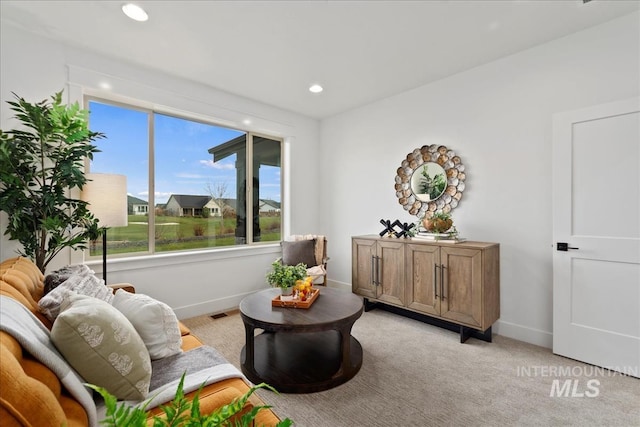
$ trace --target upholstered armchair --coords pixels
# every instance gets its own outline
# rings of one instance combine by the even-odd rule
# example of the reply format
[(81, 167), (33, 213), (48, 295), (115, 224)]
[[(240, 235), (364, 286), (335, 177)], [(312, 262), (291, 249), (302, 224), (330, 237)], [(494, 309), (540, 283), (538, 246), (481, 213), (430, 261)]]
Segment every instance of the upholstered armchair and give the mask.
[(281, 262), (285, 265), (295, 265), (299, 263), (304, 263), (307, 267), (307, 274), (313, 278), (313, 284), (322, 285), (326, 286), (327, 282), (327, 263), (329, 259), (327, 256), (327, 241), (325, 236), (319, 235), (293, 235), (281, 242), (283, 252)]

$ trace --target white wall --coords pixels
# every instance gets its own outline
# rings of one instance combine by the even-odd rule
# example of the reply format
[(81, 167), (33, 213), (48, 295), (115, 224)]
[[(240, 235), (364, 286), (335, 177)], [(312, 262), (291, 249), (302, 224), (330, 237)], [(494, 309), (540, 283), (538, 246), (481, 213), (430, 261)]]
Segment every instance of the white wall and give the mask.
[[(228, 120), (247, 114), (258, 117), (261, 128), (285, 130), (291, 162), (289, 192), (284, 196), (293, 202), (289, 212), (290, 228), (285, 233), (321, 232), (328, 236), (330, 257), (329, 272), (330, 284), (351, 286), (351, 235), (378, 233), (380, 218), (413, 221), (398, 203), (393, 186), (395, 171), (407, 153), (425, 144), (444, 144), (458, 152), (467, 168), (467, 186), (461, 204), (454, 212), (455, 222), (462, 234), (470, 239), (500, 242), (501, 246), (501, 318), (495, 330), (504, 335), (545, 346), (551, 346), (552, 312), (551, 151), (551, 116), (555, 113), (639, 95), (640, 89), (640, 17), (637, 13), (567, 37), (326, 120), (321, 123), (190, 82), (103, 58), (31, 35), (3, 24), (0, 36), (0, 124), (4, 130), (12, 127), (6, 102), (13, 91), (30, 100), (40, 100), (67, 86), (69, 75), (67, 65), (74, 65), (76, 80), (68, 89), (74, 95), (97, 74), (108, 74), (131, 90), (146, 94), (156, 93), (162, 105), (169, 95), (183, 94), (182, 105), (170, 105), (177, 109), (194, 110)], [(115, 260), (109, 263), (109, 282), (130, 281), (141, 291), (168, 302), (183, 317), (221, 310), (235, 304), (241, 296), (262, 285), (264, 273), (279, 249), (268, 245), (252, 250), (158, 257), (133, 261)], [(14, 255), (15, 243), (0, 238), (0, 260)], [(74, 260), (72, 253), (57, 258), (54, 268)], [(0, 233), (4, 232), (7, 217), (0, 213)], [(603, 162), (614, 163), (616, 155), (603, 154)], [(617, 208), (595, 201), (594, 208)], [(318, 169), (309, 168), (309, 159), (315, 159)], [(320, 198), (309, 194), (320, 187)]]
[[(321, 159), (328, 173), (323, 176), (321, 228), (330, 240), (330, 278), (334, 285), (351, 285), (351, 235), (379, 233), (379, 219), (414, 221), (398, 204), (394, 188), (396, 170), (408, 152), (425, 144), (444, 144), (460, 155), (467, 171), (466, 188), (460, 204), (452, 213), (460, 234), (474, 240), (499, 242), (501, 246), (501, 319), (493, 330), (503, 335), (545, 346), (551, 347), (552, 310), (551, 118), (554, 113), (636, 96), (640, 91), (640, 15), (636, 13), (499, 60), (384, 100), (322, 121), (321, 126)], [(619, 204), (594, 199), (594, 209), (619, 209)], [(602, 157), (605, 164), (614, 166), (616, 157), (625, 153), (608, 153), (604, 147)]]
[[(31, 101), (39, 101), (63, 89), (70, 100), (81, 99), (84, 92), (100, 93), (99, 84), (106, 79), (113, 87), (107, 94), (131, 97), (160, 107), (201, 115), (225, 124), (240, 126), (244, 118), (251, 117), (253, 124), (251, 130), (284, 137), (286, 145), (285, 149), (291, 168), (282, 170), (285, 177), (285, 199), (294, 202), (284, 214), (288, 220), (285, 233), (312, 233), (318, 229), (318, 198), (309, 196), (309, 189), (317, 186), (319, 170), (307, 167), (309, 158), (318, 158), (319, 123), (314, 120), (197, 84), (102, 57), (48, 40), (3, 23), (0, 36), (0, 92), (2, 103), (0, 110), (0, 124), (4, 130), (17, 126), (5, 101), (13, 99), (11, 91)], [(264, 277), (272, 260), (279, 256), (279, 245), (267, 244), (251, 249), (233, 249), (188, 255), (166, 255), (128, 260), (118, 259), (109, 262), (108, 273), (109, 283), (132, 282), (140, 293), (145, 293), (165, 301), (175, 309), (181, 318), (235, 307), (244, 294), (266, 286)], [(49, 267), (49, 271), (67, 264), (82, 261), (82, 256), (77, 252), (69, 251), (59, 255)], [(3, 235), (0, 239), (0, 260), (16, 256), (17, 244)], [(0, 212), (0, 234), (5, 232), (7, 216)], [(102, 270), (101, 261), (89, 262), (98, 273)], [(303, 204), (294, 201), (304, 200)]]

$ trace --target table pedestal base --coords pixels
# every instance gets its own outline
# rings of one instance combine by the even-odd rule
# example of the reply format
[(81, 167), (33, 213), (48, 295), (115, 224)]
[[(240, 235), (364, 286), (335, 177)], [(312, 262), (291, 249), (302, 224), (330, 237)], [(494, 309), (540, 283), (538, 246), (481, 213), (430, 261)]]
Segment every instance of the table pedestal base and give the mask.
[[(242, 349), (241, 358), (242, 372), (255, 384), (264, 382), (274, 387), (278, 392), (289, 393), (310, 393), (329, 389), (344, 383), (354, 377), (362, 366), (362, 346), (353, 336), (349, 336), (343, 345), (341, 332), (334, 330), (315, 332), (272, 332), (266, 331), (254, 337), (254, 363), (247, 363), (246, 346)], [(347, 350), (349, 354), (343, 354), (343, 350)]]

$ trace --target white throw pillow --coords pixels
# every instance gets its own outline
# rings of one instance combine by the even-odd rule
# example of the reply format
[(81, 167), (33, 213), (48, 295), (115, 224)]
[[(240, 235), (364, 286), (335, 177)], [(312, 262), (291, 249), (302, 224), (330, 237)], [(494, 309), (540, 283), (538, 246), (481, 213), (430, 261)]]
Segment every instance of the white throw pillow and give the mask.
[(52, 290), (46, 295), (41, 298), (38, 303), (40, 311), (52, 322), (56, 319), (60, 310), (60, 306), (64, 300), (74, 293), (94, 297), (111, 304), (114, 297), (111, 288), (105, 286), (104, 281), (92, 274), (79, 274), (73, 275)]
[(181, 333), (176, 315), (168, 305), (144, 294), (136, 294), (120, 289), (116, 292), (112, 305), (124, 314), (133, 325), (145, 344), (152, 360), (164, 358), (181, 352)]
[(61, 305), (60, 313), (53, 325), (51, 332), (51, 340), (68, 362), (81, 376), (85, 381), (102, 387), (121, 400), (144, 400), (149, 392), (152, 369), (150, 358), (144, 343), (133, 326), (122, 313), (106, 302), (90, 297), (72, 293)]

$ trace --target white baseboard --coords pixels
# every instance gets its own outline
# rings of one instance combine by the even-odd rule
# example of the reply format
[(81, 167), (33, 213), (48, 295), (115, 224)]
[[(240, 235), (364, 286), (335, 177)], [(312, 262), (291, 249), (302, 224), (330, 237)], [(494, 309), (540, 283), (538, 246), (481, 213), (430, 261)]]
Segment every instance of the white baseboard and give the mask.
[(544, 331), (500, 320), (499, 320), (493, 325), (492, 332), (493, 332), (499, 335), (528, 343), (548, 348), (552, 348), (553, 340), (553, 336), (551, 332)]
[[(544, 331), (504, 321), (499, 320), (492, 326), (492, 332), (499, 335), (536, 345), (548, 348), (552, 348), (553, 338), (551, 332)], [(329, 279), (327, 285), (329, 287), (336, 288), (351, 292), (352, 288), (351, 283), (342, 282)]]
[(223, 298), (212, 300), (210, 300), (196, 304), (174, 308), (174, 311), (178, 319), (185, 319), (203, 315), (214, 314), (235, 309), (237, 309), (243, 298), (255, 291), (245, 293)]
[[(553, 338), (551, 332), (544, 331), (508, 322), (499, 319), (493, 326), (492, 332), (499, 335), (536, 345), (548, 348), (552, 348)], [(202, 315), (219, 313), (237, 308), (244, 297), (255, 291), (234, 295), (233, 296), (207, 301), (192, 305), (174, 308), (174, 311), (179, 319), (185, 319)], [(352, 292), (352, 284), (329, 279), (326, 286), (350, 292)]]
[(351, 283), (340, 282), (334, 280), (328, 279), (327, 282), (327, 287), (335, 288), (351, 292), (352, 291), (352, 287)]

